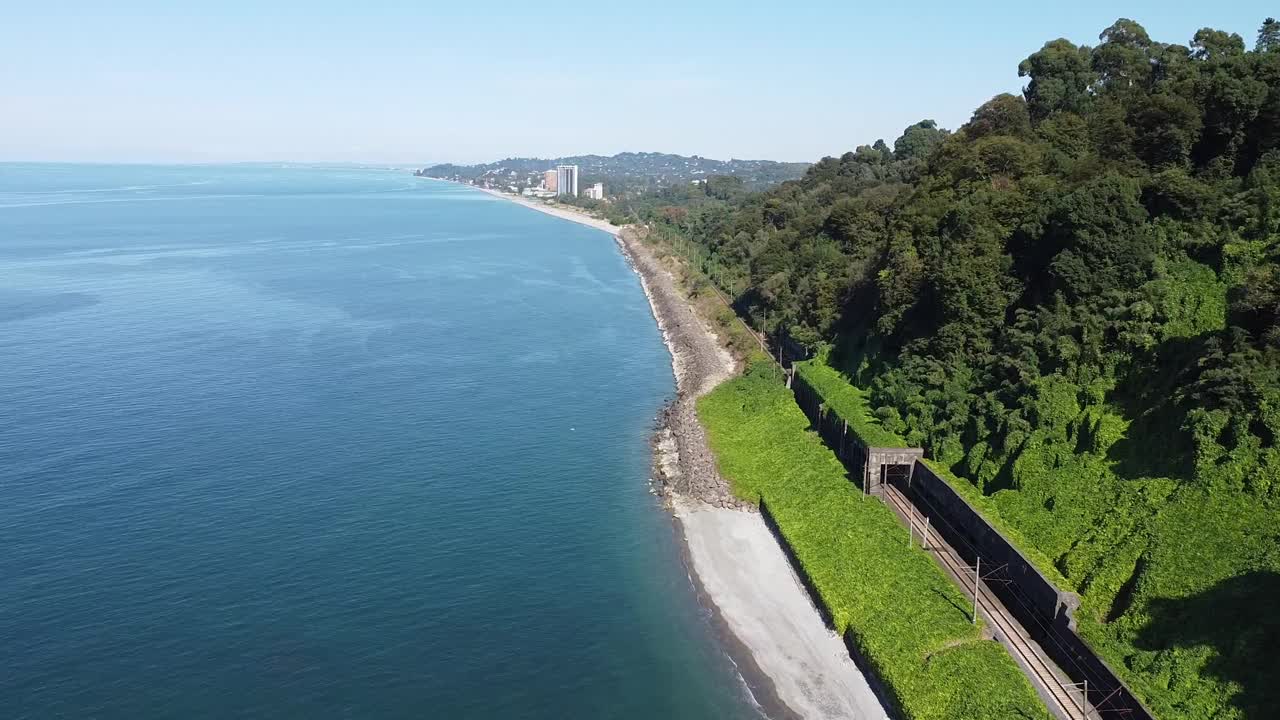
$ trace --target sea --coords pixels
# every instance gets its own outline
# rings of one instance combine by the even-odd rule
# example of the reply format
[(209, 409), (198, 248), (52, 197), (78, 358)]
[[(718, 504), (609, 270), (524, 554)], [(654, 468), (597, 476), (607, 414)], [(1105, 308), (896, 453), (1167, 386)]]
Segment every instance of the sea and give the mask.
[(687, 573), (672, 522), (650, 485), (650, 437), (659, 407), (675, 393), (671, 363), (641, 287), (609, 235), (454, 184), (418, 178), (403, 170), (346, 167), (0, 164), (0, 716), (7, 718), (760, 718)]

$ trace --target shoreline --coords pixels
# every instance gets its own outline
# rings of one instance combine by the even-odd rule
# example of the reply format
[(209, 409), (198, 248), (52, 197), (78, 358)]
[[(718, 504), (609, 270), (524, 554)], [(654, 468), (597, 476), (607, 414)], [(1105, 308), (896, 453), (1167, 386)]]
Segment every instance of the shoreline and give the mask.
[(582, 213), (533, 202), (517, 196), (485, 190), (490, 194), (533, 209), (610, 233), (639, 279), (671, 357), (677, 395), (662, 411), (653, 441), (655, 475), (662, 480), (663, 497), (681, 541), (682, 558), (700, 602), (710, 611), (712, 624), (721, 636), (722, 647), (737, 667), (746, 687), (767, 717), (777, 720), (800, 718), (882, 720), (889, 715), (853, 661), (843, 641), (825, 622), (757, 508), (736, 498), (720, 473), (696, 411), (696, 400), (739, 373), (738, 363), (687, 300), (669, 269), (644, 244), (635, 226), (620, 228)]
[(565, 206), (557, 205), (553, 206), (541, 201), (530, 200), (522, 196), (468, 185), (470, 187), (493, 196), (498, 197), (537, 211), (604, 231), (617, 238), (623, 229), (604, 220), (590, 215), (582, 211)]

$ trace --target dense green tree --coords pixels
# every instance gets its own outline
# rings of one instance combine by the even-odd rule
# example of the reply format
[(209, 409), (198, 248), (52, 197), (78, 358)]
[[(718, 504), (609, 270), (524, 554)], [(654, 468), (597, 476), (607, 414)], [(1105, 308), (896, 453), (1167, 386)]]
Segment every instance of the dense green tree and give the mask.
[(1273, 347), (1280, 347), (1280, 272), (1273, 263), (1250, 270), (1244, 283), (1234, 290), (1231, 304), (1232, 320), (1241, 327), (1251, 332), (1254, 337)]
[(745, 194), (745, 183), (741, 178), (733, 176), (714, 176), (706, 180), (706, 195), (721, 200), (734, 200)]
[(975, 111), (970, 121), (964, 128), (970, 138), (976, 139), (995, 134), (1026, 138), (1031, 134), (1031, 121), (1026, 102), (1024, 98), (1005, 93), (998, 95), (982, 105)]
[(854, 156), (850, 158), (841, 158), (846, 161), (855, 160), (867, 164), (882, 164), (892, 160), (892, 152), (884, 144), (882, 140), (877, 142), (878, 146), (859, 145), (855, 150)]
[(1191, 152), (1201, 135), (1202, 123), (1199, 108), (1189, 99), (1179, 95), (1164, 93), (1158, 93), (1149, 97), (1145, 106), (1139, 107), (1129, 122), (1134, 131), (1135, 148), (1140, 158), (1153, 168), (1183, 167), (1188, 164)]
[(1025, 94), (1031, 116), (1037, 120), (1043, 119), (1058, 111), (1080, 114), (1085, 112), (1091, 97), (1089, 90), (1096, 80), (1096, 75), (1091, 66), (1089, 48), (1076, 46), (1063, 38), (1045, 44), (1042, 49), (1033, 54), (1019, 65), (1019, 76), (1030, 78)]
[(1109, 175), (1095, 180), (1060, 199), (1049, 215), (1043, 241), (1048, 249), (1057, 250), (1046, 269), (1051, 279), (1051, 287), (1064, 291), (1069, 299), (1084, 300), (1101, 296), (1108, 290), (1131, 288), (1147, 280), (1154, 258), (1154, 249), (1151, 233), (1143, 227), (1148, 218), (1147, 212), (1140, 202), (1140, 186), (1135, 180), (1115, 175)]
[(894, 157), (900, 160), (923, 160), (946, 136), (946, 131), (938, 128), (937, 123), (933, 120), (924, 120), (907, 128), (894, 144)]
[(1101, 43), (1092, 53), (1092, 65), (1097, 75), (1100, 88), (1118, 92), (1130, 92), (1145, 89), (1152, 73), (1152, 66), (1148, 57), (1152, 43), (1145, 29), (1133, 20), (1121, 18), (1099, 35)]
[(1197, 165), (1211, 169), (1217, 176), (1226, 176), (1235, 171), (1239, 151), (1247, 146), (1247, 133), (1262, 110), (1271, 91), (1266, 82), (1254, 74), (1259, 65), (1247, 56), (1228, 56), (1208, 59), (1196, 85), (1196, 93), (1200, 100), (1204, 125), (1204, 131), (1195, 151)]
[(1206, 60), (1210, 59), (1219, 60), (1244, 54), (1245, 50), (1244, 40), (1238, 34), (1225, 32), (1208, 28), (1204, 28), (1196, 32), (1191, 44), (1194, 57), (1199, 60)]
[(1280, 23), (1273, 18), (1267, 17), (1263, 23), (1258, 33), (1255, 49), (1258, 52), (1269, 52), (1273, 50), (1280, 49)]

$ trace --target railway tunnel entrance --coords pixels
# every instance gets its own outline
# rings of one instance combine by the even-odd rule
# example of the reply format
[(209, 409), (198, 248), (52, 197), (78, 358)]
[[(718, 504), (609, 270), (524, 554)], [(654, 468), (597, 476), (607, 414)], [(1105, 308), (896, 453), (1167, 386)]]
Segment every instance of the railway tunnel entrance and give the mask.
[(923, 450), (919, 448), (894, 448), (872, 447), (865, 449), (862, 475), (864, 491), (870, 494), (881, 494), (886, 484), (902, 484), (909, 481), (916, 462), (923, 458)]

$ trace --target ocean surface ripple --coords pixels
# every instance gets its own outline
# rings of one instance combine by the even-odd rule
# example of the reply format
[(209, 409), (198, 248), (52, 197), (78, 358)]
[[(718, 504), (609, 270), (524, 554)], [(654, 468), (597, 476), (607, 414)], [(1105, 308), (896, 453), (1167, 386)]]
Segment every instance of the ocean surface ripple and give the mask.
[(0, 164), (0, 563), (0, 715), (13, 718), (412, 718), (738, 718), (756, 715), (691, 588), (669, 520), (648, 490), (648, 440), (654, 414), (673, 389), (670, 362), (637, 281), (607, 235), (456, 187), (382, 170), (237, 166), (147, 167)]

